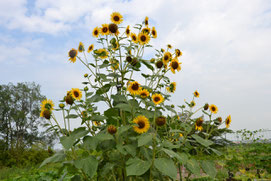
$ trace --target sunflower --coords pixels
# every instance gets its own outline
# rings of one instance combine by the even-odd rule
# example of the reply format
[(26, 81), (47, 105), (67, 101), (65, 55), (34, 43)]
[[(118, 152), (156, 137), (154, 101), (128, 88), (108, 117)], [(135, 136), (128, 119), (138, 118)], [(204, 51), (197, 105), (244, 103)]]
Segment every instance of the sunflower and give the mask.
[(110, 133), (112, 135), (116, 133), (117, 132), (117, 128), (113, 125), (109, 125), (107, 129), (108, 133)]
[(155, 63), (156, 67), (160, 69), (161, 68), (162, 68), (164, 64), (163, 61), (160, 60)]
[(195, 101), (191, 101), (190, 103), (190, 107), (194, 107), (196, 105)]
[(179, 72), (181, 69), (180, 63), (181, 64), (180, 62), (179, 64), (178, 58), (177, 60), (176, 58), (172, 60), (170, 64), (171, 69), (172, 73), (176, 74), (175, 73), (175, 69), (176, 70)]
[(147, 26), (145, 27), (140, 31), (147, 34), (151, 33), (150, 32), (150, 28)]
[(141, 45), (143, 45), (147, 44), (150, 40), (150, 37), (146, 32), (142, 32), (138, 34), (138, 40)]
[(194, 96), (198, 98), (200, 94), (199, 93), (197, 90), (193, 93), (194, 95)]
[(101, 124), (101, 123), (97, 121), (93, 121), (93, 124), (96, 126), (100, 126)]
[(112, 23), (110, 23), (109, 26), (109, 30), (111, 34), (114, 34), (118, 35), (119, 34), (118, 27), (116, 24)]
[(113, 12), (111, 15), (111, 21), (116, 24), (118, 24), (122, 23), (123, 19), (123, 17), (120, 13), (116, 12)]
[(131, 35), (130, 36), (133, 42), (136, 43), (138, 42), (138, 38), (136, 34), (135, 33), (131, 33)]
[(88, 48), (87, 52), (89, 53), (94, 49), (94, 45), (92, 43)]
[(164, 101), (164, 97), (160, 94), (155, 93), (157, 94), (152, 95), (152, 101), (155, 102), (153, 103), (157, 105), (163, 102)]
[(145, 89), (140, 89), (139, 93), (140, 97), (144, 99), (148, 97), (149, 97), (149, 91)]
[(49, 120), (51, 117), (51, 111), (47, 109), (43, 109), (45, 110), (41, 110), (40, 115), (40, 117), (43, 117)]
[(149, 19), (146, 15), (144, 22), (145, 25), (148, 26), (148, 21)]
[(172, 47), (169, 43), (167, 46), (170, 50)]
[(173, 93), (175, 92), (176, 88), (176, 82), (171, 82), (173, 83), (170, 83), (169, 87), (166, 88), (168, 92)]
[(231, 119), (231, 115), (230, 115), (226, 118), (225, 122), (226, 126), (226, 128), (229, 128), (230, 124), (232, 120)]
[(209, 106), (209, 105), (210, 104), (206, 103), (203, 108), (205, 111), (208, 110)]
[(140, 92), (140, 84), (136, 81), (129, 83), (128, 90), (132, 95), (138, 95)]
[(93, 29), (92, 36), (97, 38), (98, 37), (100, 32), (98, 27), (96, 27)]
[(76, 61), (76, 57), (78, 53), (79, 52), (75, 49), (73, 48), (68, 52), (68, 56), (71, 58), (69, 58), (70, 62), (71, 62), (75, 63)]
[(178, 136), (183, 137), (183, 134), (181, 133), (178, 134), (180, 135)]
[(161, 47), (161, 52), (164, 53), (166, 51), (162, 48)]
[(172, 57), (171, 53), (169, 52), (165, 52), (163, 56), (163, 60), (164, 64), (167, 64), (170, 60)]
[(156, 38), (157, 36), (157, 32), (155, 28), (156, 27), (152, 27), (151, 33), (153, 38)]
[(119, 65), (119, 62), (115, 59), (111, 59), (113, 60), (110, 60), (111, 66), (111, 68), (114, 72), (114, 70), (118, 69)]
[(178, 49), (175, 49), (175, 53), (176, 57), (178, 57), (182, 56), (182, 52)]
[(109, 35), (109, 25), (107, 24), (102, 24), (102, 27), (100, 29), (100, 33), (103, 35)]
[(113, 43), (115, 44), (111, 44), (113, 45), (112, 50), (116, 51), (117, 50), (119, 49), (119, 43), (117, 42)]
[(200, 131), (204, 128), (202, 126), (203, 122), (203, 119), (201, 117), (197, 119), (195, 125), (195, 129)]
[(128, 25), (125, 31), (125, 32), (128, 38), (130, 35), (130, 26)]
[(82, 92), (77, 88), (72, 88), (71, 92), (71, 96), (75, 99), (79, 101), (80, 99), (81, 101), (82, 96)]
[(148, 120), (145, 116), (141, 115), (137, 116), (133, 121), (133, 123), (138, 124), (134, 126), (133, 127), (134, 131), (140, 134), (144, 133), (148, 131), (150, 127), (150, 124)]
[(216, 105), (212, 104), (209, 106), (210, 111), (214, 114), (216, 114), (218, 111), (218, 109)]
[(156, 125), (158, 126), (162, 126), (166, 124), (166, 117), (162, 116), (160, 116), (156, 118), (155, 121)]
[(55, 109), (54, 108), (53, 109), (54, 105), (52, 100), (48, 100), (46, 99), (44, 100), (43, 100), (40, 106), (41, 106), (41, 110), (46, 110), (46, 109), (51, 111)]
[(109, 52), (105, 49), (98, 49), (96, 52), (101, 59), (104, 59), (108, 57)]
[(81, 52), (82, 52), (86, 49), (84, 49), (84, 44), (81, 42), (80, 42), (78, 47), (78, 51)]

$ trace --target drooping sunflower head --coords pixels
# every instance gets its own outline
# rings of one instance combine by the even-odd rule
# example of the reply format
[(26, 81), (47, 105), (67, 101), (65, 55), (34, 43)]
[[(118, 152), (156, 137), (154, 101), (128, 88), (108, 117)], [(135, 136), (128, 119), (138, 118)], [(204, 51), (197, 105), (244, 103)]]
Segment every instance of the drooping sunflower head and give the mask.
[(151, 33), (153, 38), (157, 38), (157, 32), (155, 28), (156, 27), (152, 27)]
[(181, 64), (178, 60), (178, 59), (175, 58), (171, 60), (173, 61), (170, 62), (170, 66), (172, 73), (176, 74), (175, 73), (175, 69), (176, 70), (179, 72), (181, 69), (180, 63)]
[(143, 45), (148, 44), (150, 40), (150, 36), (146, 33), (144, 32), (142, 32), (138, 34), (138, 40), (141, 45)]
[(81, 101), (82, 96), (82, 92), (77, 88), (72, 88), (71, 92), (71, 96), (75, 99), (79, 101), (80, 99)]
[(40, 106), (41, 106), (41, 110), (45, 110), (46, 109), (51, 111), (54, 110), (54, 105), (53, 101), (49, 99), (50, 100), (44, 99), (46, 100), (43, 100)]
[(176, 82), (172, 82), (172, 84), (171, 82), (168, 88), (167, 86), (167, 91), (171, 93), (174, 93), (176, 89)]
[[(101, 59), (104, 59), (108, 57), (109, 52), (105, 49), (101, 48), (103, 49), (98, 49), (96, 52)], [(95, 51), (94, 50), (94, 52), (95, 52)]]
[(178, 57), (182, 56), (182, 52), (178, 49), (175, 49), (175, 53), (176, 57)]
[(127, 62), (131, 63), (133, 59), (131, 56), (127, 56), (126, 59)]
[(205, 111), (208, 110), (209, 106), (209, 105), (210, 104), (206, 103), (203, 108)]
[(222, 117), (218, 117), (217, 119), (221, 124), (222, 121)]
[(129, 83), (128, 88), (128, 92), (129, 90), (130, 94), (135, 95), (139, 95), (140, 91), (140, 84), (136, 81)]
[(148, 118), (144, 117), (146, 116), (140, 115), (136, 117), (133, 121), (133, 123), (137, 124), (134, 126), (133, 127), (134, 131), (140, 134), (144, 133), (148, 131), (150, 127), (150, 122), (149, 124)]
[(74, 102), (74, 100), (71, 94), (66, 94), (68, 95), (64, 97), (65, 102), (70, 105), (72, 105)]
[(163, 61), (160, 60), (155, 63), (157, 64), (155, 64), (158, 69), (162, 68), (164, 64)]
[(229, 128), (230, 124), (232, 120), (231, 119), (231, 115), (230, 115), (226, 118), (225, 122), (226, 126), (226, 128)]
[(100, 33), (103, 35), (109, 35), (109, 25), (107, 24), (102, 24), (102, 27), (100, 29)]
[(170, 52), (165, 52), (163, 56), (163, 60), (164, 64), (166, 64), (171, 60), (172, 56)]
[(149, 19), (146, 15), (144, 22), (144, 23), (147, 27), (149, 23), (148, 22)]
[(114, 59), (112, 59), (111, 61), (110, 59), (111, 67), (111, 68), (114, 72), (114, 70), (118, 69), (119, 65), (119, 64), (118, 60)]
[(94, 46), (92, 43), (88, 48), (87, 52), (90, 53), (92, 50), (93, 52)]
[(111, 15), (111, 22), (116, 23), (114, 24), (118, 24), (122, 23), (123, 19), (123, 17), (120, 13), (116, 12), (113, 12)]
[(125, 31), (127, 37), (131, 36), (130, 35), (130, 26), (128, 25)]
[(152, 95), (152, 101), (155, 102), (153, 103), (157, 105), (162, 103), (164, 101), (164, 97), (160, 94), (157, 93)]
[(75, 49), (73, 48), (68, 52), (68, 56), (71, 58), (69, 58), (70, 62), (71, 62), (75, 63), (76, 61), (76, 57), (78, 53), (79, 52)]
[(109, 125), (107, 129), (108, 133), (110, 133), (112, 135), (116, 133), (117, 132), (117, 128), (113, 125)]
[(109, 26), (109, 30), (111, 34), (118, 34), (118, 26), (116, 24), (112, 23), (110, 23)]
[(168, 49), (171, 49), (172, 47), (173, 46), (169, 44), (167, 45)]
[(200, 94), (199, 93), (197, 90), (193, 93), (194, 95), (194, 96), (198, 98)]
[(156, 118), (155, 121), (156, 125), (158, 126), (162, 126), (166, 124), (166, 117), (162, 116), (160, 116)]
[(97, 27), (95, 27), (92, 32), (92, 36), (97, 38), (99, 36), (100, 32), (99, 28)]
[(200, 118), (197, 119), (195, 125), (195, 129), (201, 131), (203, 129), (202, 124), (203, 124), (203, 120), (201, 116)]
[(138, 38), (136, 34), (135, 33), (131, 33), (130, 37), (131, 37), (132, 42), (137, 43), (138, 42)]
[(139, 93), (140, 97), (144, 99), (148, 97), (149, 97), (149, 91), (145, 89), (140, 89)]
[(84, 46), (85, 45), (81, 42), (80, 42), (78, 47), (78, 51), (81, 52), (85, 51)]
[(190, 103), (190, 107), (194, 107), (196, 105), (195, 101), (191, 101)]
[(150, 28), (148, 26), (144, 27), (141, 31), (142, 32), (149, 35), (150, 31)]
[(43, 117), (49, 120), (51, 117), (51, 110), (45, 109), (43, 110), (41, 110), (40, 115), (40, 117)]
[(211, 113), (216, 114), (218, 111), (218, 109), (216, 105), (212, 104), (209, 106), (209, 111), (210, 109)]

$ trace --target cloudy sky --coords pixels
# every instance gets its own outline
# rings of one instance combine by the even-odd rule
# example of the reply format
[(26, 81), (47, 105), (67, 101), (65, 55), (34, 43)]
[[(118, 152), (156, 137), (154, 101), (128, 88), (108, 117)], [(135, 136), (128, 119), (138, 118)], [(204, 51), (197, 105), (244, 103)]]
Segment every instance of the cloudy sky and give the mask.
[(157, 48), (163, 48), (169, 43), (175, 48), (183, 50), (182, 63), (182, 71), (172, 76), (172, 80), (177, 82), (177, 90), (172, 99), (172, 103), (178, 105), (183, 104), (184, 99), (190, 100), (195, 89), (200, 92), (200, 97), (196, 103), (200, 105), (206, 102), (216, 104), (219, 109), (218, 115), (224, 118), (231, 113), (232, 119), (231, 129), (235, 130), (245, 128), (253, 130), (262, 128), (271, 129), (271, 60), (270, 56), (271, 40), (271, 0), (256, 0), (252, 1), (242, 0), (231, 1), (227, 0), (191, 0), (187, 1), (181, 0), (158, 0), (154, 1), (138, 0), (125, 1), (109, 0), (12, 0), (8, 1), (0, 0), (0, 63), (1, 67), (0, 76), (0, 84), (33, 81), (42, 86), (42, 93), (56, 102), (61, 99), (68, 89), (75, 87), (84, 88), (81, 84), (86, 69), (78, 62), (74, 64), (69, 63), (67, 53), (72, 48), (77, 48), (81, 40), (86, 46), (96, 42), (91, 35), (92, 29), (104, 23), (109, 23), (110, 14), (115, 11), (120, 12), (124, 17), (123, 25), (141, 23), (147, 15), (151, 26), (155, 26), (158, 33), (158, 38), (150, 42)]

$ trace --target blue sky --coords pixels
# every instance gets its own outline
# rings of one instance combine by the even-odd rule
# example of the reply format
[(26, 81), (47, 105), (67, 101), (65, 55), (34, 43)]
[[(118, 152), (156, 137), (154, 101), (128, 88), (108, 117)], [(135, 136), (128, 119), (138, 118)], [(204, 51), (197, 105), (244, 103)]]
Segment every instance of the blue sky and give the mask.
[[(183, 51), (182, 62), (182, 71), (172, 76), (172, 80), (177, 81), (177, 90), (172, 99), (173, 104), (183, 104), (184, 99), (190, 100), (195, 89), (200, 92), (200, 98), (196, 103), (200, 105), (206, 102), (216, 104), (219, 109), (219, 115), (224, 118), (230, 113), (233, 121), (231, 126), (233, 130), (245, 128), (250, 129), (271, 128), (270, 110), (271, 92), (271, 61), (270, 57), (271, 37), (271, 2), (267, 0), (246, 1), (242, 0), (231, 1), (225, 0), (218, 1), (214, 0), (199, 1), (167, 0), (148, 1), (140, 0), (125, 1), (109, 0), (94, 1), (78, 0), (38, 0), (34, 1), (20, 0), (0, 1), (0, 63), (1, 67), (0, 76), (0, 83), (5, 84), (9, 82), (35, 81), (42, 86), (42, 93), (56, 102), (71, 88), (75, 87), (84, 88), (81, 84), (86, 69), (78, 62), (74, 64), (69, 63), (67, 53), (72, 48), (77, 48), (80, 40), (87, 46), (95, 42), (91, 35), (92, 28), (109, 22), (110, 14), (114, 11), (120, 12), (124, 17), (123, 26), (144, 21), (145, 16), (149, 16), (151, 26), (155, 26), (159, 37), (150, 43), (156, 48), (163, 48), (169, 43)], [(148, 58), (152, 55), (153, 51), (146, 51)]]

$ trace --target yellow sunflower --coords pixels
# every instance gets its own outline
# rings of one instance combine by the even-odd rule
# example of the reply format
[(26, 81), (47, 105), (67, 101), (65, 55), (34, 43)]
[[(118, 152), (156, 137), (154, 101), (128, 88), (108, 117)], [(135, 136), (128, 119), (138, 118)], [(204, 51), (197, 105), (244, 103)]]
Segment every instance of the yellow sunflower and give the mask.
[(84, 46), (85, 45), (81, 42), (80, 42), (78, 47), (78, 51), (81, 52), (85, 51)]
[(231, 119), (231, 115), (230, 115), (226, 118), (225, 122), (226, 126), (226, 128), (229, 128), (230, 124), (232, 120)]
[(111, 59), (113, 60), (110, 60), (111, 66), (111, 68), (114, 72), (114, 70), (118, 69), (119, 65), (119, 62), (115, 59)]
[(170, 52), (165, 52), (163, 57), (163, 61), (165, 65), (166, 64), (171, 60), (172, 56)]
[(134, 131), (140, 134), (144, 133), (148, 131), (150, 127), (150, 124), (148, 120), (145, 116), (141, 115), (137, 116), (133, 121), (133, 123), (138, 124), (134, 126), (133, 127)]
[(130, 35), (130, 26), (128, 25), (125, 31), (127, 37), (131, 36)]
[(136, 34), (135, 33), (131, 33), (131, 35), (130, 36), (133, 42), (136, 43), (138, 42), (138, 38)]
[(141, 45), (149, 44), (147, 43), (150, 41), (150, 37), (146, 32), (142, 32), (138, 34), (138, 40)]
[(140, 84), (136, 81), (129, 83), (128, 90), (130, 93), (130, 94), (134, 95), (138, 95), (140, 92)]
[(156, 27), (152, 27), (151, 33), (153, 38), (157, 38), (157, 32), (155, 28)]
[(194, 95), (194, 96), (198, 98), (200, 94), (199, 93), (197, 90), (193, 93)]
[(175, 73), (175, 69), (176, 70), (179, 72), (181, 70), (181, 66), (179, 65), (182, 63), (179, 63), (178, 59), (174, 58), (176, 59), (173, 59), (170, 63), (170, 65), (172, 73), (176, 74)]
[(171, 82), (173, 83), (170, 83), (169, 87), (166, 88), (168, 92), (173, 93), (175, 92), (176, 88), (176, 82)]
[(117, 128), (113, 125), (109, 125), (107, 129), (108, 133), (110, 133), (112, 135), (116, 133), (117, 132)]
[(164, 97), (160, 94), (156, 94), (158, 93), (152, 95), (152, 101), (155, 102), (153, 103), (157, 105), (163, 102), (164, 101)]
[(114, 24), (118, 24), (122, 23), (123, 19), (123, 17), (120, 13), (116, 12), (113, 12), (111, 15), (111, 22), (116, 23)]
[(216, 114), (218, 111), (218, 109), (216, 105), (212, 104), (209, 106), (209, 110), (214, 114)]
[(145, 25), (148, 26), (148, 21), (149, 19), (146, 15), (144, 22)]
[(88, 48), (87, 52), (89, 53), (94, 49), (94, 45), (92, 43)]
[(150, 28), (147, 26), (145, 27), (140, 31), (147, 34), (151, 33), (150, 32)]
[(109, 35), (109, 25), (107, 24), (102, 24), (102, 27), (100, 29), (100, 33), (103, 35)]
[(196, 105), (195, 101), (191, 101), (190, 104), (191, 107), (194, 107)]
[(97, 38), (98, 37), (100, 32), (98, 27), (96, 27), (93, 29), (92, 36)]
[(195, 125), (195, 129), (200, 131), (204, 128), (202, 126), (203, 122), (203, 119), (201, 117), (197, 119)]
[(41, 110), (46, 110), (46, 109), (51, 111), (55, 109), (54, 108), (53, 109), (54, 105), (53, 101), (49, 99), (50, 100), (44, 99), (46, 100), (43, 100), (40, 106), (41, 106)]
[(76, 61), (76, 59), (78, 52), (76, 49), (72, 48), (68, 53), (68, 55), (70, 58), (69, 57), (70, 62), (71, 62), (75, 63)]
[(75, 99), (79, 101), (80, 99), (81, 101), (82, 96), (82, 92), (77, 88), (72, 88), (71, 92), (71, 96)]
[(112, 50), (116, 51), (117, 50), (119, 49), (119, 43), (117, 42), (113, 43), (115, 44), (111, 44), (113, 45)]
[(98, 49), (96, 52), (101, 59), (104, 59), (108, 57), (109, 52), (105, 49)]
[(49, 120), (51, 117), (51, 110), (45, 109), (43, 110), (41, 110), (40, 115), (40, 117), (43, 117)]
[(101, 124), (101, 123), (97, 121), (93, 121), (93, 124), (96, 126), (100, 126)]
[(175, 53), (176, 57), (178, 57), (182, 56), (182, 52), (178, 49), (175, 49)]
[(140, 89), (139, 93), (140, 97), (144, 99), (148, 97), (149, 97), (149, 91), (145, 89)]

